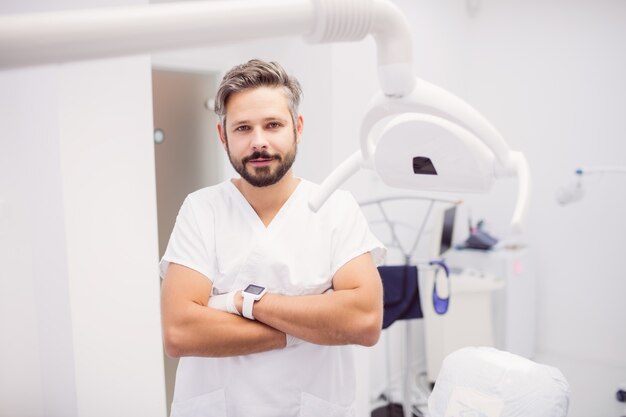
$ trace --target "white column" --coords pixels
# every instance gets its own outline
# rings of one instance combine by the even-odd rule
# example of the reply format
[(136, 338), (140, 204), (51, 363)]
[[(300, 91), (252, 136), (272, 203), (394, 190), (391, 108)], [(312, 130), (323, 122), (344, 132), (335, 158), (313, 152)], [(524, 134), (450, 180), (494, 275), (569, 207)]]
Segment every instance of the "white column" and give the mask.
[(0, 137), (0, 335), (0, 414), (20, 416), (166, 416), (159, 304), (158, 257), (150, 66), (149, 56), (0, 72), (0, 125), (4, 133)]
[(150, 68), (149, 56), (70, 65), (60, 71), (58, 82), (60, 93), (58, 103), (61, 165), (68, 265), (68, 278), (71, 302), (78, 407), (80, 416), (141, 415), (163, 415), (165, 411), (159, 304), (158, 249)]

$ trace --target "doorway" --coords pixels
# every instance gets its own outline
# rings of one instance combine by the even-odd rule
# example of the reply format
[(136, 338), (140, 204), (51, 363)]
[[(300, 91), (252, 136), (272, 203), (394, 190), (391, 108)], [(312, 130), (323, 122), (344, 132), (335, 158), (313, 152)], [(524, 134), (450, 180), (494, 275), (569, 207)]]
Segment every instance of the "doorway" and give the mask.
[[(211, 104), (216, 92), (217, 78), (214, 74), (185, 72), (153, 68), (152, 76), (154, 133), (159, 247), (159, 258), (163, 256), (180, 207), (187, 195), (196, 190), (219, 182), (222, 169), (223, 152), (216, 131), (217, 118), (214, 113)], [(167, 414), (169, 415), (173, 394), (175, 375), (178, 360), (170, 358), (164, 355), (167, 403)]]

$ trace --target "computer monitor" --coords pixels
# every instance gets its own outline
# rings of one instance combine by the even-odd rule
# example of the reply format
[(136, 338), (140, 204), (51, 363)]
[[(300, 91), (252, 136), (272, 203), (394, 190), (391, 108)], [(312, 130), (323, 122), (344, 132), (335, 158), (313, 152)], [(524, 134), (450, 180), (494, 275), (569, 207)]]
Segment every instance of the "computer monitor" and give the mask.
[(456, 213), (456, 206), (452, 206), (444, 211), (441, 235), (439, 254), (441, 256), (446, 252), (452, 247), (452, 243)]
[(441, 258), (452, 248), (453, 244), (454, 225), (456, 216), (457, 205), (453, 205), (437, 213), (433, 225), (431, 242), (429, 255), (431, 259), (436, 259)]

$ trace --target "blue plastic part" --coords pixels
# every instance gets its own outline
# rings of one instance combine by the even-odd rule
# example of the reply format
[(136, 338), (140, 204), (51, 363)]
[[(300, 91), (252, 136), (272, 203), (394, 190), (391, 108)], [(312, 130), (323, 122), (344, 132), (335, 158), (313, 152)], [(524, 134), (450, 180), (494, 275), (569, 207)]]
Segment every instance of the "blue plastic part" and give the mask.
[[(447, 297), (443, 298), (438, 295), (437, 288), (437, 280), (435, 279), (434, 281), (432, 299), (435, 312), (440, 315), (447, 313), (449, 307), (450, 299), (450, 292)], [(434, 260), (429, 262), (430, 265), (436, 265), (444, 269), (445, 274), (448, 281), (448, 286), (450, 285), (449, 278), (450, 273), (449, 269), (444, 260)]]

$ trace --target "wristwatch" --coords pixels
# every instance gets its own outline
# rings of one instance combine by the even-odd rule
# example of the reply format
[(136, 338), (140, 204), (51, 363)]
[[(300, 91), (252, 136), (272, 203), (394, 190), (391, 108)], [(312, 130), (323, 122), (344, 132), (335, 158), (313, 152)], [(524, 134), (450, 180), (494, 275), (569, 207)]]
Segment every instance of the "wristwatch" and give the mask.
[(242, 292), (243, 299), (243, 303), (242, 312), (243, 316), (251, 320), (254, 320), (253, 313), (253, 306), (255, 302), (259, 300), (264, 296), (267, 291), (266, 288), (258, 285), (250, 284)]

